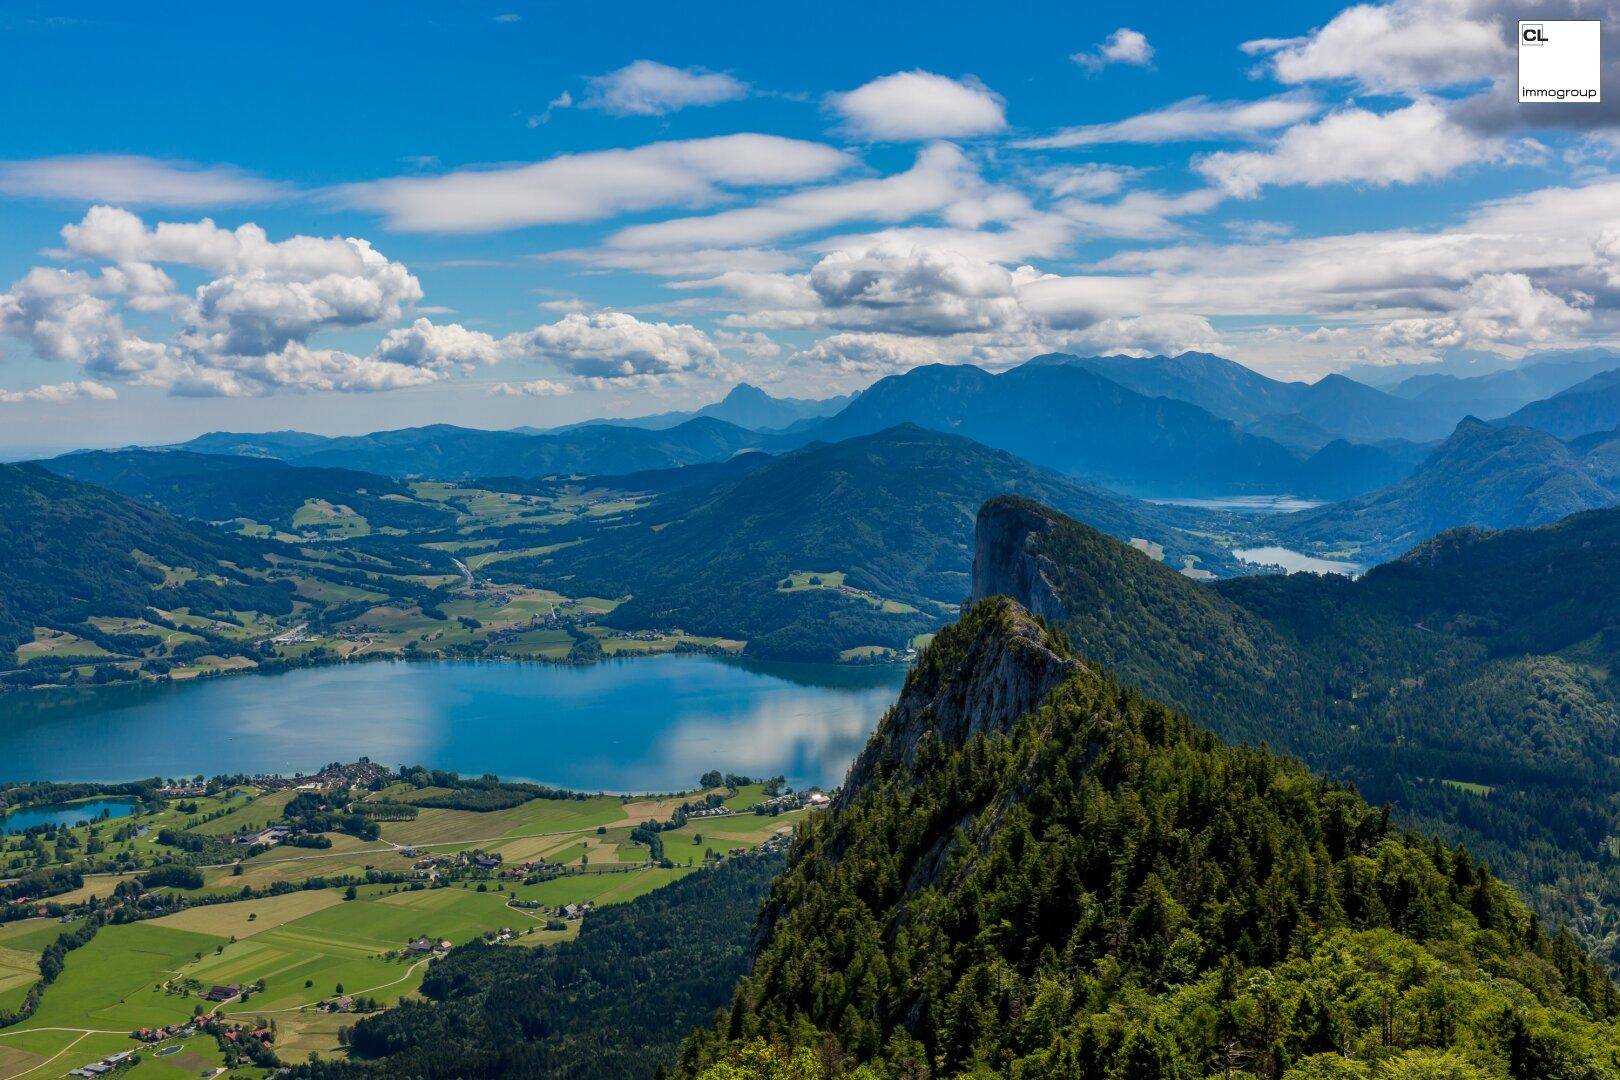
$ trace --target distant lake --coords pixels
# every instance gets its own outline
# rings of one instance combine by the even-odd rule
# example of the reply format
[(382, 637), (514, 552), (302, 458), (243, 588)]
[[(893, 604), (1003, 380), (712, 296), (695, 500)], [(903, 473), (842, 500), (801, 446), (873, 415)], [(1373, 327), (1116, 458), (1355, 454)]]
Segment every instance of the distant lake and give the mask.
[(326, 763), (366, 756), (386, 765), (418, 764), (475, 775), (488, 773), (585, 790), (662, 791), (691, 788), (709, 768), (755, 775), (785, 774), (794, 785), (835, 786), (900, 688), (904, 668), (757, 663), (698, 655), (617, 660), (576, 667), (537, 663), (456, 661), (350, 663), (263, 675), (245, 674), (180, 683), (0, 694), (0, 781), (31, 779), (109, 781), (202, 774), (315, 771)]
[(36, 806), (15, 811), (0, 818), (0, 833), (17, 834), (39, 825), (52, 824), (60, 826), (72, 826), (96, 820), (104, 814), (111, 819), (131, 815), (136, 807), (136, 801), (128, 799), (94, 799), (79, 802)]
[(1234, 549), (1232, 554), (1238, 560), (1255, 565), (1280, 566), (1288, 572), (1307, 571), (1318, 573), (1332, 573), (1355, 577), (1363, 571), (1364, 567), (1356, 563), (1318, 558), (1280, 546), (1266, 546), (1253, 548)]
[(1322, 506), (1324, 501), (1300, 498), (1290, 495), (1250, 495), (1212, 498), (1159, 498), (1145, 500), (1153, 503), (1194, 508), (1260, 514), (1287, 513)]

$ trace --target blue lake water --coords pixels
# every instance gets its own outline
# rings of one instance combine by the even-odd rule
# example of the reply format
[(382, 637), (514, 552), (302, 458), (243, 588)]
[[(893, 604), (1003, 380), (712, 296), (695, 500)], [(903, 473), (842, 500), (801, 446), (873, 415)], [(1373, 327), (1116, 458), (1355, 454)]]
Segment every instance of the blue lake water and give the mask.
[(132, 800), (110, 799), (95, 799), (72, 803), (45, 805), (21, 809), (0, 818), (0, 832), (15, 834), (36, 826), (47, 824), (71, 826), (93, 821), (105, 814), (111, 818), (128, 816), (136, 809), (136, 802)]
[(1329, 573), (1355, 577), (1360, 575), (1366, 568), (1360, 564), (1346, 561), (1324, 559), (1279, 546), (1266, 546), (1243, 549), (1235, 549), (1232, 553), (1235, 558), (1252, 565), (1277, 566), (1289, 573), (1304, 571), (1325, 574)]
[(388, 765), (419, 764), (476, 775), (487, 772), (582, 790), (663, 791), (689, 788), (710, 768), (753, 775), (785, 774), (794, 785), (836, 785), (904, 681), (904, 668), (767, 664), (696, 655), (619, 660), (578, 667), (512, 662), (383, 662), (311, 668), (269, 675), (246, 674), (183, 683), (0, 695), (0, 781), (34, 779), (108, 781), (203, 774), (314, 771), (326, 763), (365, 756)]

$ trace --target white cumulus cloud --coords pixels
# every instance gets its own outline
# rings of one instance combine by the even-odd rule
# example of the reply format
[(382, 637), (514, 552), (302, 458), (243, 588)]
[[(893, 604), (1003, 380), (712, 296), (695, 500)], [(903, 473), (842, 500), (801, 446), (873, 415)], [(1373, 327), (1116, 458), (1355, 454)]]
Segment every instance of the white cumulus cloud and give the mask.
[(1154, 50), (1145, 35), (1133, 29), (1121, 27), (1091, 49), (1073, 54), (1071, 59), (1086, 69), (1095, 72), (1110, 64), (1145, 67), (1151, 65), (1154, 57)]
[(492, 385), (489, 390), (490, 396), (503, 397), (545, 397), (566, 395), (571, 392), (565, 384), (550, 380), (537, 379), (518, 383), (503, 382)]
[(830, 336), (792, 354), (788, 360), (793, 365), (825, 369), (837, 375), (881, 376), (901, 372), (926, 364), (939, 362), (941, 358), (937, 348), (929, 341), (896, 335), (867, 333), (843, 333)]
[(559, 369), (592, 384), (623, 382), (646, 383), (679, 376), (701, 374), (724, 364), (718, 348), (706, 333), (691, 325), (643, 321), (625, 312), (605, 311), (592, 314), (573, 313), (560, 320), (509, 336), (501, 344), (515, 357), (552, 364)]
[(832, 252), (811, 270), (808, 282), (832, 324), (926, 335), (989, 331), (1006, 328), (1023, 320), (1013, 273), (994, 263), (947, 250), (895, 244), (865, 250)]
[(381, 341), (372, 354), (374, 359), (414, 367), (440, 370), (462, 367), (466, 368), (492, 365), (504, 358), (500, 344), (489, 334), (464, 328), (458, 324), (436, 325), (426, 318), (417, 318), (410, 327), (392, 329)]
[(0, 403), (7, 404), (40, 403), (57, 403), (79, 400), (116, 400), (118, 396), (114, 388), (89, 380), (81, 380), (41, 386), (21, 391), (0, 390)]
[(1478, 83), (1508, 71), (1512, 54), (1502, 30), (1504, 22), (1462, 0), (1401, 0), (1386, 4), (1358, 4), (1345, 8), (1325, 25), (1302, 37), (1259, 39), (1244, 43), (1243, 50), (1262, 57), (1269, 72), (1282, 83), (1296, 84), (1321, 81), (1348, 81), (1374, 93), (1410, 91)]
[(958, 80), (916, 69), (879, 78), (849, 92), (830, 95), (827, 105), (843, 120), (844, 128), (857, 137), (877, 141), (906, 141), (970, 137), (993, 133), (1005, 127), (1004, 103), (1000, 97), (973, 79)]
[(1261, 150), (1216, 152), (1196, 160), (1198, 172), (1236, 197), (1251, 197), (1269, 185), (1321, 185), (1352, 182), (1381, 187), (1442, 178), (1468, 165), (1501, 158), (1507, 152), (1501, 141), (1477, 135), (1453, 123), (1442, 108), (1431, 101), (1421, 100), (1384, 114), (1348, 107), (1312, 123), (1289, 128), (1272, 146)]
[(677, 68), (643, 58), (605, 75), (588, 78), (588, 93), (579, 103), (581, 108), (593, 108), (619, 115), (659, 116), (691, 106), (708, 106), (746, 97), (748, 86), (730, 75), (691, 68)]

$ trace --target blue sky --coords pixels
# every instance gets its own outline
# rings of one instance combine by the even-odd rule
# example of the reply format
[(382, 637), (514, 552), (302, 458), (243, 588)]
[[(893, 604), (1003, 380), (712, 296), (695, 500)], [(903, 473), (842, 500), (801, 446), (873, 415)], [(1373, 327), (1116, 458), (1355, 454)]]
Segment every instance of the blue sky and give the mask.
[(799, 396), (843, 392), (923, 361), (1007, 366), (1042, 351), (1218, 351), (1280, 376), (1310, 377), (1362, 363), (1419, 363), (1461, 348), (1521, 354), (1613, 338), (1612, 295), (1620, 281), (1620, 186), (1611, 177), (1616, 105), (1514, 105), (1511, 9), (1483, 0), (1414, 0), (1387, 4), (1111, 5), (614, 5), (610, 10), (512, 4), (278, 5), (272, 19), (217, 6), (9, 5), (1, 15), (0, 290), (0, 444), (58, 445), (180, 439), (211, 428), (357, 431), (437, 421), (496, 427), (651, 411), (711, 400), (740, 378)]

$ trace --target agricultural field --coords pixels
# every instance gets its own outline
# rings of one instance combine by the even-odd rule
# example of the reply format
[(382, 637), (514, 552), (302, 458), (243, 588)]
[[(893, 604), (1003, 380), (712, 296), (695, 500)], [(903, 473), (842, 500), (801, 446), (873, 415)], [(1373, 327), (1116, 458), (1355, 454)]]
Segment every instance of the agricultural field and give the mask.
[[(126, 1075), (156, 1078), (197, 1074), (221, 1067), (226, 1058), (214, 1036), (200, 1033), (141, 1045), (129, 1036), (137, 1028), (181, 1027), (200, 1014), (244, 1029), (274, 1027), (274, 1046), (284, 1062), (340, 1053), (339, 1031), (358, 1017), (326, 1009), (335, 998), (356, 999), (358, 1008), (388, 1008), (415, 992), (441, 941), (452, 947), (484, 938), (509, 947), (538, 948), (575, 936), (581, 921), (563, 917), (567, 905), (605, 906), (630, 900), (677, 880), (736, 848), (752, 848), (791, 828), (803, 811), (774, 817), (745, 812), (767, 796), (758, 782), (670, 796), (531, 797), (486, 811), (418, 805), (424, 802), (478, 802), (482, 788), (438, 784), (365, 766), (375, 781), (359, 786), (351, 773), (318, 777), (300, 788), (270, 781), (140, 800), (129, 815), (0, 840), (14, 874), (82, 860), (90, 846), (119, 870), (87, 873), (82, 886), (50, 896), (52, 915), (0, 924), (0, 1010), (17, 1010), (39, 979), (39, 957), (53, 942), (144, 892), (155, 908), (135, 921), (107, 922), (67, 957), (32, 1014), (0, 1031), (0, 1079), (54, 1076), (127, 1049), (142, 1058)], [(376, 814), (415, 816), (379, 822), (372, 840), (336, 830), (318, 834), (328, 846), (248, 847), (240, 840), (287, 821), (311, 800), (348, 812), (378, 803)], [(156, 865), (193, 865), (203, 884), (141, 884), (141, 875)], [(710, 795), (733, 814), (676, 823), (680, 806)], [(630, 833), (645, 822), (662, 822), (665, 860), (659, 863)], [(205, 997), (214, 986), (239, 989), (222, 1002)], [(158, 837), (198, 837), (195, 851)], [(238, 1066), (230, 1076), (261, 1076), (263, 1071)], [(411, 947), (425, 938), (434, 950)]]

